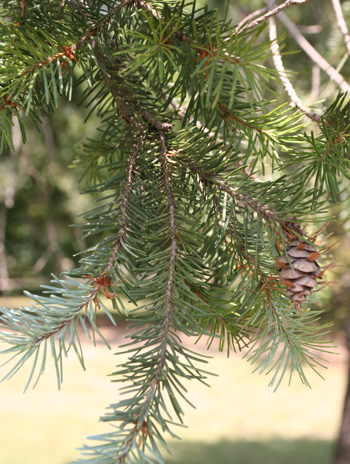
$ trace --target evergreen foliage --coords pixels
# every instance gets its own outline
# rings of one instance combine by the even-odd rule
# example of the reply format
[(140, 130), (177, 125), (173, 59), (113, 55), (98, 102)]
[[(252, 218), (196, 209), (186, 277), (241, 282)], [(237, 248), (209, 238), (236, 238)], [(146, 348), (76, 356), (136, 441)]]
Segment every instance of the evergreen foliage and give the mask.
[[(113, 373), (114, 381), (123, 382), (123, 400), (111, 406), (102, 420), (116, 425), (110, 432), (94, 438), (100, 443), (84, 447), (82, 462), (101, 463), (160, 462), (166, 435), (174, 436), (174, 424), (183, 424), (181, 401), (187, 401), (184, 379), (206, 381), (205, 358), (183, 346), (181, 335), (207, 338), (209, 348), (216, 339), (222, 351), (247, 349), (247, 356), (259, 372), (270, 374), (270, 384), (277, 388), (286, 373), (291, 378), (294, 372), (309, 386), (304, 370), (306, 365), (317, 372), (322, 365), (322, 352), (329, 349), (325, 336), (329, 326), (316, 324), (321, 312), (292, 306), (276, 270), (276, 259), (284, 254), (291, 236), (315, 244), (305, 228), (311, 223), (324, 223), (328, 197), (339, 201), (341, 180), (348, 175), (349, 107), (345, 96), (340, 94), (312, 132), (302, 132), (306, 127), (298, 110), (276, 103), (273, 87), (280, 75), (268, 66), (270, 43), (260, 38), (265, 24), (239, 30), (213, 12), (180, 1), (110, 0), (80, 1), (4, 0), (0, 28), (0, 125), (2, 150), (14, 149), (11, 134), (13, 117), (18, 119), (25, 142), (27, 116), (40, 128), (41, 118), (58, 108), (60, 94), (70, 99), (78, 86), (85, 88), (80, 103), (100, 118), (99, 138), (87, 140), (75, 164), (83, 166), (88, 189), (100, 195), (97, 206), (82, 215), (85, 237), (97, 236), (95, 245), (84, 251), (78, 268), (53, 279), (42, 295), (30, 295), (34, 305), (15, 310), (2, 307), (0, 340), (10, 346), (2, 352), (12, 364), (4, 379), (14, 375), (26, 362), (33, 362), (27, 386), (38, 381), (50, 356), (53, 360), (60, 386), (65, 355), (73, 350), (84, 368), (83, 350), (79, 338), (82, 328), (90, 338), (103, 337), (95, 321), (100, 309), (115, 323), (104, 299), (111, 300), (116, 314), (126, 314), (134, 331), (125, 347), (130, 358)], [(133, 302), (135, 309), (127, 311), (125, 301)]]

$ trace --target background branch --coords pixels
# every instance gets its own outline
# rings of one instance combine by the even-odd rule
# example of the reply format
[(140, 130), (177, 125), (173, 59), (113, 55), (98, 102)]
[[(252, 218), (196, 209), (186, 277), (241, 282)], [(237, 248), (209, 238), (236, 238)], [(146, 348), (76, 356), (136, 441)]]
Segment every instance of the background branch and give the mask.
[(348, 29), (345, 21), (340, 2), (339, 0), (332, 0), (332, 4), (335, 12), (337, 23), (338, 26), (344, 38), (344, 40), (349, 56), (350, 54), (350, 37)]
[[(263, 22), (269, 18), (279, 13), (290, 6), (294, 5), (298, 5), (298, 6), (309, 2), (314, 0), (288, 0), (284, 2), (284, 3), (269, 11), (255, 20), (245, 26), (241, 28), (240, 32), (244, 31), (248, 31), (256, 27)], [(255, 16), (255, 13), (253, 13), (247, 17), (243, 22), (244, 22), (248, 19), (253, 16)], [(266, 9), (263, 9), (263, 10), (267, 11), (267, 7)], [(262, 10), (256, 10), (259, 12)]]
[(263, 8), (257, 10), (248, 15), (241, 20), (236, 27), (236, 32), (240, 32), (249, 26), (249, 22), (258, 16), (261, 15), (265, 14), (266, 10), (267, 12), (267, 7), (263, 7)]
[(282, 83), (285, 90), (291, 101), (291, 106), (295, 106), (309, 118), (317, 123), (321, 123), (321, 117), (315, 113), (310, 111), (303, 103), (296, 93), (296, 92), (286, 73), (280, 52), (278, 43), (277, 38), (277, 30), (275, 20), (272, 16), (268, 19), (269, 25), (269, 36), (271, 43), (271, 49), (273, 56), (273, 61), (276, 69), (279, 74)]
[(282, 12), (278, 15), (278, 18), (284, 25), (303, 51), (328, 75), (330, 79), (337, 83), (337, 84), (343, 92), (350, 92), (350, 86), (345, 80), (343, 76), (339, 74), (335, 68), (323, 58), (320, 54), (307, 40), (301, 33), (297, 26)]
[(21, 0), (20, 4), (21, 10), (21, 14), (20, 12), (21, 18), (21, 22), (23, 26), (25, 22), (26, 13), (27, 5), (27, 4), (26, 0)]

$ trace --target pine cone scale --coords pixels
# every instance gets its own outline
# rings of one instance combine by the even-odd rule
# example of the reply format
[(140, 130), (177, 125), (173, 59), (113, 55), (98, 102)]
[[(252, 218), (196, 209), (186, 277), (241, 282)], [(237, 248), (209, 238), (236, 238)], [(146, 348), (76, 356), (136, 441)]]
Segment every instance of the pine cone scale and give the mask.
[(314, 273), (318, 271), (319, 269), (319, 265), (318, 267), (317, 263), (310, 261), (305, 260), (307, 259), (301, 259), (293, 263), (293, 266), (296, 270), (307, 273)]

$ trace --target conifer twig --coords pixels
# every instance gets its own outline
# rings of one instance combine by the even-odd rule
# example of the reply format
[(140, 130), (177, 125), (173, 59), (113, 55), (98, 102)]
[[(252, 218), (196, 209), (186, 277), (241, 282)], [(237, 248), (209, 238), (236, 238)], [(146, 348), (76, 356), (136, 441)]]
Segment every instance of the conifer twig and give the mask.
[(215, 185), (224, 192), (228, 193), (234, 199), (243, 203), (263, 217), (268, 220), (272, 220), (284, 226), (287, 224), (286, 220), (280, 218), (281, 213), (273, 210), (264, 205), (259, 201), (255, 200), (249, 196), (245, 194), (240, 192), (235, 188), (231, 186), (225, 181), (215, 174), (203, 172), (199, 166), (197, 166), (192, 162), (186, 159), (181, 158), (189, 167), (189, 168), (207, 182), (210, 182)]
[(278, 15), (278, 18), (284, 25), (298, 44), (311, 59), (328, 75), (330, 79), (337, 83), (343, 92), (350, 92), (350, 86), (345, 80), (343, 76), (326, 60), (322, 57), (303, 35), (295, 24), (282, 12)]
[(350, 55), (350, 38), (349, 31), (346, 24), (342, 10), (341, 5), (339, 0), (332, 0), (332, 3), (334, 11), (336, 16), (337, 24), (344, 38), (345, 45), (349, 55)]
[[(214, 140), (216, 144), (222, 144), (223, 149), (226, 151), (227, 147), (222, 141), (216, 138), (214, 133), (212, 132), (206, 127), (198, 120), (197, 120), (195, 124), (198, 129), (203, 130), (204, 133), (213, 140)], [(174, 99), (170, 101), (170, 105), (176, 110), (177, 114), (182, 122), (185, 116), (186, 112), (185, 107), (181, 107)], [(257, 178), (256, 174), (252, 174), (249, 168), (245, 167), (243, 171), (247, 177), (251, 178), (256, 180)], [(244, 125), (244, 121), (240, 119), (236, 118), (237, 122), (238, 122)], [(243, 164), (241, 161), (238, 161), (237, 164), (239, 166)], [(188, 121), (193, 122), (193, 117), (190, 117)], [(227, 114), (227, 110), (222, 110), (226, 112)], [(253, 129), (257, 129), (255, 126)], [(165, 96), (168, 98), (168, 95)]]
[(120, 111), (120, 113), (126, 122), (135, 128), (140, 135), (144, 132), (144, 128), (142, 124), (136, 118), (134, 113), (128, 105), (120, 96), (117, 87), (109, 75), (102, 71), (103, 78), (113, 97)]
[(219, 189), (227, 193), (236, 200), (242, 202), (262, 216), (269, 220), (272, 220), (284, 224), (286, 221), (279, 218), (280, 213), (273, 210), (264, 205), (260, 202), (255, 200), (247, 195), (238, 191), (216, 175), (210, 175), (208, 180), (212, 179), (216, 186), (217, 185)]
[(291, 82), (288, 77), (284, 67), (283, 61), (280, 53), (279, 46), (277, 39), (277, 32), (275, 20), (272, 16), (268, 18), (269, 30), (269, 36), (271, 43), (271, 49), (273, 56), (273, 61), (276, 69), (279, 74), (282, 84), (285, 90), (291, 101), (291, 106), (295, 106), (309, 118), (317, 123), (321, 123), (321, 117), (315, 113), (310, 111), (303, 103), (296, 93), (296, 92)]
[[(96, 301), (97, 294), (112, 283), (108, 275), (115, 263), (121, 246), (121, 242), (125, 235), (127, 223), (127, 216), (134, 170), (137, 156), (141, 145), (141, 139), (136, 145), (128, 161), (127, 178), (120, 203), (121, 215), (117, 237), (112, 254), (106, 266), (99, 277), (95, 277), (93, 280), (93, 287), (89, 292), (82, 300), (70, 313), (69, 317), (63, 320), (57, 325), (53, 327), (50, 331), (43, 333), (38, 337), (31, 341), (31, 346), (39, 345), (39, 344), (58, 333), (72, 322), (75, 316), (88, 306), (91, 302)], [(90, 277), (91, 280), (93, 276), (84, 276), (86, 277)], [(112, 297), (113, 293), (109, 295)]]
[[(142, 134), (146, 129), (139, 121), (136, 116), (134, 109), (129, 106), (122, 98), (115, 83), (113, 81), (112, 77), (103, 70), (106, 68), (104, 60), (100, 52), (96, 53), (97, 60), (101, 66), (101, 72), (104, 80), (111, 93), (112, 94), (117, 105), (124, 120), (136, 129), (139, 134)], [(148, 111), (144, 109), (141, 105), (137, 105), (137, 109), (142, 116), (144, 120), (148, 122), (151, 126), (155, 127), (159, 131), (166, 132), (170, 132), (172, 129), (172, 125), (166, 122), (158, 121), (157, 118)]]
[(260, 128), (249, 123), (238, 117), (231, 112), (229, 110), (226, 106), (220, 103), (217, 105), (220, 110), (224, 116), (224, 118), (229, 118), (234, 121), (235, 121), (239, 124), (249, 128), (263, 135), (268, 135), (268, 131), (264, 129)]
[(125, 184), (124, 189), (123, 196), (121, 202), (121, 215), (118, 234), (117, 235), (117, 239), (115, 243), (113, 252), (106, 267), (104, 271), (105, 274), (108, 274), (111, 269), (114, 265), (121, 245), (121, 242), (125, 235), (127, 228), (128, 207), (132, 188), (131, 190), (133, 179), (133, 175), (137, 156), (142, 142), (139, 140), (135, 147), (133, 152), (130, 158), (128, 163), (127, 180)]
[(99, 63), (102, 76), (106, 84), (116, 103), (121, 115), (125, 121), (136, 129), (139, 134), (143, 133), (145, 129), (141, 123), (137, 119), (134, 113), (127, 103), (122, 99), (120, 95), (117, 87), (113, 81), (110, 75), (105, 71), (106, 67), (106, 64), (102, 55), (99, 51), (96, 50), (96, 58), (98, 63)]
[(169, 266), (169, 275), (167, 287), (167, 300), (169, 305), (171, 306), (172, 284), (174, 276), (175, 260), (177, 253), (177, 228), (175, 216), (175, 205), (169, 171), (167, 156), (167, 152), (164, 132), (160, 132), (161, 148), (161, 153), (163, 169), (163, 175), (167, 198), (170, 217), (171, 239), (171, 256)]
[(78, 50), (84, 43), (89, 41), (93, 37), (95, 37), (98, 31), (113, 18), (116, 12), (127, 6), (131, 6), (133, 5), (139, 7), (143, 4), (148, 2), (140, 2), (140, 0), (124, 0), (124, 1), (115, 6), (106, 17), (102, 19), (99, 23), (94, 25), (88, 32), (88, 33), (79, 40), (73, 47), (73, 51)]
[(122, 464), (131, 452), (135, 445), (135, 441), (138, 435), (142, 435), (147, 427), (147, 421), (156, 393), (156, 391), (162, 381), (161, 379), (166, 375), (165, 371), (167, 359), (167, 348), (169, 341), (169, 333), (172, 325), (173, 297), (173, 293), (175, 269), (175, 263), (178, 250), (177, 228), (175, 214), (175, 205), (173, 191), (171, 183), (169, 167), (167, 157), (167, 151), (164, 132), (160, 132), (160, 151), (164, 183), (169, 212), (170, 230), (171, 244), (168, 271), (169, 272), (166, 285), (165, 294), (166, 299), (164, 312), (160, 317), (161, 321), (158, 347), (155, 356), (156, 362), (153, 368), (152, 374), (143, 393), (143, 398), (140, 402), (137, 409), (137, 413), (133, 415), (133, 421), (134, 425), (125, 438), (122, 454), (118, 457), (116, 463)]
[[(86, 35), (82, 37), (75, 43), (69, 46), (63, 46), (62, 49), (63, 51), (51, 56), (42, 61), (40, 61), (26, 70), (22, 72), (22, 75), (25, 75), (48, 64), (58, 60), (62, 58), (68, 57), (69, 59), (78, 61), (75, 56), (75, 52), (81, 48), (84, 44), (88, 42), (97, 35), (98, 31), (114, 17), (115, 13), (124, 7), (132, 5), (139, 4), (138, 0), (124, 0), (112, 9), (112, 11), (97, 24), (90, 28)], [(22, 0), (21, 3), (21, 15), (22, 21), (24, 21), (26, 8), (26, 0)], [(63, 0), (60, 5), (58, 13), (57, 18), (60, 19), (65, 5), (65, 1)]]
[(141, 113), (144, 119), (148, 122), (158, 130), (162, 132), (168, 132), (172, 131), (172, 125), (168, 123), (159, 121), (148, 111), (141, 108)]

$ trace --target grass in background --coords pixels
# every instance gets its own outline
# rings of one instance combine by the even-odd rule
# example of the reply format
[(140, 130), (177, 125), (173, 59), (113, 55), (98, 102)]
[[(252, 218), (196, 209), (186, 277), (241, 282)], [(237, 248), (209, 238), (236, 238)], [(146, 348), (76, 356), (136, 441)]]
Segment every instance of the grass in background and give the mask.
[(267, 441), (232, 441), (222, 440), (212, 444), (207, 445), (200, 442), (190, 442), (180, 443), (175, 450), (173, 457), (166, 459), (166, 464), (274, 464), (330, 464), (332, 459), (333, 451), (333, 446), (330, 441), (312, 440), (301, 439), (297, 440), (274, 439)]
[[(332, 443), (337, 433), (345, 388), (346, 366), (334, 356), (328, 370), (323, 372), (325, 382), (308, 370), (313, 390), (306, 389), (296, 377), (290, 387), (282, 384), (275, 394), (268, 386), (268, 377), (252, 373), (253, 368), (237, 354), (227, 360), (225, 355), (213, 352), (206, 353), (215, 355), (205, 369), (219, 376), (208, 378), (211, 388), (195, 382), (187, 383), (188, 397), (197, 409), (184, 405), (186, 428), (179, 428), (174, 430), (183, 440), (170, 442), (172, 456), (165, 456), (166, 464), (331, 464)], [(96, 422), (107, 406), (118, 399), (118, 384), (112, 383), (106, 376), (113, 371), (115, 366), (125, 360), (125, 355), (115, 355), (126, 331), (121, 326), (114, 329), (108, 328), (106, 334), (113, 348), (110, 352), (102, 343), (95, 347), (86, 341), (84, 347), (87, 372), (83, 371), (73, 353), (64, 362), (64, 381), (61, 392), (57, 391), (55, 370), (52, 363), (48, 363), (47, 370), (35, 390), (22, 394), (31, 366), (0, 386), (0, 464), (66, 464), (75, 460), (80, 455), (76, 448), (87, 442), (86, 436), (105, 432), (110, 428), (108, 424)]]

